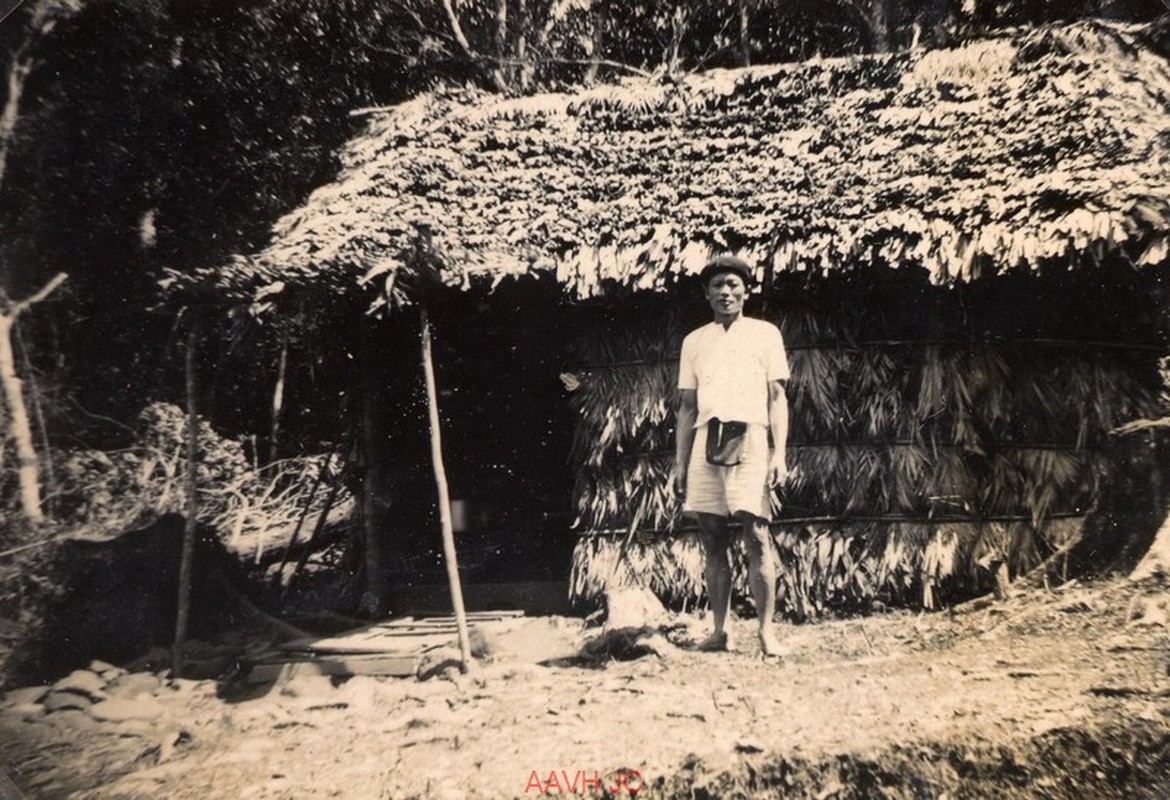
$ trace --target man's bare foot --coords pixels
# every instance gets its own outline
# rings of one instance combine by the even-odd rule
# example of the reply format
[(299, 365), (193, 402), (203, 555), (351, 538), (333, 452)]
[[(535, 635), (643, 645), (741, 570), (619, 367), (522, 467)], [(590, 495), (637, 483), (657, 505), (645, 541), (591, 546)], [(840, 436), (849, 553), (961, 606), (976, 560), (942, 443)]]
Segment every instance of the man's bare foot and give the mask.
[(763, 656), (777, 656), (781, 655), (781, 646), (773, 631), (769, 628), (761, 628), (759, 635), (761, 649)]
[(733, 652), (735, 648), (733, 640), (729, 633), (725, 631), (715, 632), (698, 644), (698, 650), (706, 652)]

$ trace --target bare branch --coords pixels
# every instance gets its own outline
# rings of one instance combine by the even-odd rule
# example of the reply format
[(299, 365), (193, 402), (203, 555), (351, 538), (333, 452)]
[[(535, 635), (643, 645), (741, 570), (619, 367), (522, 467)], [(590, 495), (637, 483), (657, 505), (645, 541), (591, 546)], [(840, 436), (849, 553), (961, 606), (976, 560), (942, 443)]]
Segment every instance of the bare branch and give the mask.
[[(472, 48), (461, 26), (451, 0), (443, 0), (443, 4), (453, 36), (466, 56), (477, 63), (482, 63), (486, 60)], [(507, 85), (501, 72), (497, 69), (488, 70), (493, 83), (498, 91), (506, 91)]]
[(0, 24), (4, 23), (8, 18), (18, 10), (25, 0), (18, 0), (6, 13), (0, 14)]
[(26, 299), (12, 304), (11, 311), (11, 316), (15, 317), (24, 312), (28, 307), (42, 301), (52, 293), (62, 283), (68, 278), (67, 273), (60, 272), (55, 276), (41, 289)]
[(1170, 417), (1162, 417), (1155, 419), (1142, 419), (1129, 422), (1115, 428), (1109, 431), (1110, 435), (1126, 435), (1140, 431), (1153, 429), (1170, 427)]
[(467, 56), (474, 58), (475, 56), (469, 42), (464, 33), (452, 4), (452, 0), (443, 0), (443, 6), (448, 18), (449, 25), (456, 40)]

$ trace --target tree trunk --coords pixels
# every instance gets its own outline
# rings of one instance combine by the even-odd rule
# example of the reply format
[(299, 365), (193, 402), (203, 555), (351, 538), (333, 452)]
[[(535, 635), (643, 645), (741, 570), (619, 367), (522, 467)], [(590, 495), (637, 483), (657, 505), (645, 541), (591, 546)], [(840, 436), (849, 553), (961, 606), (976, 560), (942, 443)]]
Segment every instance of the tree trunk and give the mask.
[[(0, 114), (0, 187), (3, 187), (10, 147), (19, 117), (21, 100), (27, 79), (34, 66), (33, 52), (38, 42), (50, 32), (59, 20), (76, 11), (79, 5), (55, 0), (31, 0), (25, 4), (26, 22), (22, 34), (18, 34), (18, 44), (9, 63), (5, 104)], [(21, 2), (4, 3), (4, 11), (15, 12)], [(0, 25), (11, 21), (6, 14), (0, 14)]]
[(741, 66), (746, 67), (750, 66), (751, 62), (750, 19), (750, 10), (749, 6), (750, 0), (738, 0), (739, 28), (739, 41)]
[(31, 59), (18, 55), (9, 69), (7, 80), (7, 97), (3, 110), (0, 114), (0, 187), (3, 186), (9, 151), (19, 114), (19, 106), (26, 79), (31, 69)]
[(870, 17), (871, 23), (873, 48), (874, 52), (883, 53), (891, 52), (895, 47), (896, 32), (895, 9), (893, 0), (871, 0), (872, 4)]
[[(59, 273), (34, 295), (22, 301), (14, 303), (4, 302), (4, 308), (0, 308), (0, 380), (5, 402), (9, 410), (9, 432), (16, 446), (18, 462), (18, 473), (22, 510), (26, 519), (35, 524), (44, 520), (40, 494), (38, 460), (21, 381), (17, 375), (12, 337), (15, 323), (21, 313), (50, 295), (66, 278), (65, 273)], [(5, 299), (0, 292), (0, 302)]]
[(15, 347), (20, 350), (22, 370), (30, 383), (30, 392), (32, 404), (32, 410), (41, 449), (39, 471), (44, 477), (44, 485), (49, 489), (49, 497), (46, 504), (48, 513), (52, 515), (55, 505), (53, 496), (58, 484), (56, 480), (47, 423), (41, 398), (42, 394), (36, 383), (35, 373), (28, 347), (22, 337), (19, 321), (13, 327)]
[[(464, 55), (482, 68), (484, 59), (473, 50), (463, 30), (453, 6), (452, 0), (443, 0), (442, 4), (448, 20), (452, 35)], [(487, 74), (496, 90), (502, 92), (507, 90), (507, 82), (498, 64), (496, 66), (487, 68)]]
[[(18, 472), (22, 509), (26, 519), (35, 524), (44, 520), (41, 504), (37, 458), (21, 384), (16, 372), (12, 336), (17, 317), (27, 308), (50, 294), (67, 277), (60, 273), (32, 297), (19, 303), (9, 303), (0, 288), (0, 372), (0, 381), (9, 413), (9, 428), (18, 453)], [(33, 5), (31, 23), (26, 36), (12, 57), (6, 78), (6, 96), (4, 106), (0, 113), (0, 190), (3, 189), (10, 152), (20, 112), (20, 105), (27, 79), (33, 68), (32, 43), (55, 25), (50, 4)]]
[[(361, 550), (365, 575), (365, 587), (359, 603), (359, 614), (373, 619), (385, 616), (389, 609), (390, 586), (387, 578), (390, 521), (389, 482), (389, 457), (387, 450), (386, 399), (381, 381), (382, 371), (372, 367), (363, 368), (361, 392), (360, 446), (362, 475), (360, 504), (361, 514)], [(366, 358), (362, 363), (367, 364), (371, 359)]]
[(666, 61), (668, 74), (675, 75), (681, 71), (682, 50), (682, 44), (686, 34), (689, 19), (686, 10), (682, 7), (677, 7), (671, 19), (671, 39)]
[(37, 458), (28, 415), (23, 395), (22, 383), (17, 374), (11, 336), (16, 317), (8, 314), (0, 314), (0, 382), (3, 386), (4, 399), (9, 410), (10, 432), (16, 448), (21, 505), (24, 516), (30, 522), (36, 524), (45, 521), (41, 506)]
[(515, 58), (518, 63), (518, 85), (521, 92), (527, 92), (531, 86), (534, 70), (534, 66), (529, 57), (528, 48), (529, 33), (531, 29), (531, 19), (528, 12), (527, 0), (518, 0), (516, 17), (514, 21), (514, 27), (516, 31)]
[(508, 41), (508, 0), (497, 0), (495, 19), (496, 23), (495, 36), (495, 54), (499, 68), (504, 77), (505, 83), (511, 85), (513, 78), (513, 67), (509, 64)]
[(590, 85), (596, 82), (601, 60), (601, 56), (604, 45), (604, 20), (600, 12), (594, 9), (591, 13), (592, 52), (590, 54), (590, 63), (584, 77), (585, 84)]

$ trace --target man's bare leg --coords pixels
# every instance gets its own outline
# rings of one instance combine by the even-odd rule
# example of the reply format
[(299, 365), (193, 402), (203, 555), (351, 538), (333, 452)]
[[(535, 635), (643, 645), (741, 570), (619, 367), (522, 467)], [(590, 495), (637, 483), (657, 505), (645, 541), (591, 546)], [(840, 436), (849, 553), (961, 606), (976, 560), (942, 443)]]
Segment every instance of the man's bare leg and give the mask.
[(725, 628), (726, 620), (730, 606), (732, 583), (732, 574), (729, 558), (728, 520), (724, 517), (698, 512), (699, 534), (705, 554), (705, 580), (714, 622), (714, 632), (699, 645), (702, 650), (732, 650), (734, 646), (732, 638)]
[(758, 615), (760, 645), (764, 655), (780, 655), (780, 646), (773, 629), (775, 610), (775, 598), (777, 574), (772, 552), (770, 531), (767, 522), (749, 514), (737, 514), (736, 518), (742, 524), (743, 540), (748, 559), (749, 583)]

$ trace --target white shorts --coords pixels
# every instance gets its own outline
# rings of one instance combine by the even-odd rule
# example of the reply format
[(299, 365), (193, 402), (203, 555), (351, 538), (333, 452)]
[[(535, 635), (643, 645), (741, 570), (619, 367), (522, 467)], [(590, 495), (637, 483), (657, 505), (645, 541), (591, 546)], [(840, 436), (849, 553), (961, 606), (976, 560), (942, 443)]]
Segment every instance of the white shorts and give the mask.
[(729, 467), (711, 465), (706, 462), (707, 425), (697, 428), (688, 468), (683, 512), (704, 513), (727, 517), (739, 512), (746, 512), (765, 520), (771, 520), (771, 507), (768, 479), (770, 456), (768, 444), (768, 429), (765, 425), (752, 424), (748, 425), (742, 461), (737, 465)]

